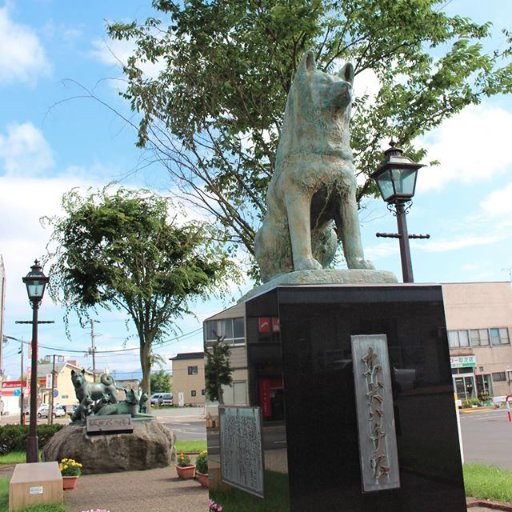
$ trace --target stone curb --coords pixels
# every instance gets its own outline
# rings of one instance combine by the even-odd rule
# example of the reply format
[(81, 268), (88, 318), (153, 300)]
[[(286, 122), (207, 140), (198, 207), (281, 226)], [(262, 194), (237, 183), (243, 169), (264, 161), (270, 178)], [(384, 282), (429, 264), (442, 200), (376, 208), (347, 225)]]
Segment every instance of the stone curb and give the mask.
[(512, 512), (512, 504), (508, 504), (504, 503), (494, 502), (486, 500), (481, 500), (470, 498), (468, 498), (467, 503), (467, 508), (480, 507), (484, 507), (490, 510), (496, 510), (508, 512)]
[(463, 408), (465, 409), (460, 408), (459, 411), (462, 414), (469, 414), (487, 411), (492, 411), (497, 410), (496, 408), (492, 407), (479, 407), (475, 408)]

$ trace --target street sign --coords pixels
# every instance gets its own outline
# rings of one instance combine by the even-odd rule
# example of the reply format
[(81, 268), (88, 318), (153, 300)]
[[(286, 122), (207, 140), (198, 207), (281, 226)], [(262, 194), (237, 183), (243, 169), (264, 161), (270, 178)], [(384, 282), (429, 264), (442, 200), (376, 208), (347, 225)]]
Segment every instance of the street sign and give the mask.
[(21, 395), (21, 391), (18, 387), (18, 389), (14, 389), (13, 392), (13, 396), (19, 397)]
[(59, 394), (57, 389), (54, 389), (52, 393), (54, 398), (56, 398), (58, 395)]

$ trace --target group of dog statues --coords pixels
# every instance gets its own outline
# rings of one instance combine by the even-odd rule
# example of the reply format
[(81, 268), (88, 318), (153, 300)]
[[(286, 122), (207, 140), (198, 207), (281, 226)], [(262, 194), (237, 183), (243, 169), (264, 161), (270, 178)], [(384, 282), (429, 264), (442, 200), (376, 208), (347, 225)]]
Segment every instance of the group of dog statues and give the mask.
[[(90, 382), (85, 379), (85, 370), (78, 372), (72, 369), (71, 378), (77, 399), (79, 403), (71, 417), (71, 423), (81, 425), (85, 424), (87, 416), (93, 415), (98, 416), (128, 414), (132, 417), (143, 417), (147, 418), (152, 416), (147, 414), (147, 405), (148, 395), (140, 390), (136, 390), (125, 388), (118, 388), (112, 376), (103, 373), (100, 377), (100, 382)], [(125, 400), (119, 400), (117, 393), (118, 389), (125, 391)]]

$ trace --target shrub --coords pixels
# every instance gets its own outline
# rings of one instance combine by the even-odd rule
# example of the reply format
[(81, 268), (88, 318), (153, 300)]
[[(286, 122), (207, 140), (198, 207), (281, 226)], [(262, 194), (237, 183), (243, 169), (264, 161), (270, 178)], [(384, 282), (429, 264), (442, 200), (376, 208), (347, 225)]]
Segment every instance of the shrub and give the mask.
[(200, 473), (207, 474), (208, 472), (208, 455), (206, 450), (202, 450), (199, 454), (196, 459), (196, 471)]
[(472, 398), (465, 400), (462, 401), (462, 408), (471, 408), (472, 406), (476, 406), (480, 405), (480, 401), (478, 398), (474, 397), (475, 398)]
[[(0, 426), (0, 451), (4, 454), (14, 451), (22, 451), (26, 450), (27, 439), (29, 430), (28, 425), (17, 425), (10, 424)], [(39, 442), (39, 447), (43, 447), (56, 432), (63, 428), (63, 425), (54, 424), (54, 425), (37, 425), (37, 431)]]
[(192, 465), (191, 461), (189, 456), (183, 452), (181, 452), (178, 457), (177, 465), (181, 467), (187, 467)]

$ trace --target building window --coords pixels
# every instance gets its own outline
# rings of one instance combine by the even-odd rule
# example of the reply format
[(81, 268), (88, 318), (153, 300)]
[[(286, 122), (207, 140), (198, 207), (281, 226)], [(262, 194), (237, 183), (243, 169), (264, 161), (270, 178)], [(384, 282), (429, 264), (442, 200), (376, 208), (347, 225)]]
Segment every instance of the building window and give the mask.
[(495, 346), (505, 344), (509, 344), (508, 328), (489, 328), (490, 334), (491, 344)]
[(188, 366), (188, 375), (197, 375), (198, 373), (198, 366)]
[(211, 343), (217, 340), (217, 336), (224, 337), (224, 342), (228, 344), (245, 344), (245, 330), (244, 317), (239, 318), (235, 318), (218, 320), (213, 320), (205, 322), (205, 331), (206, 343)]
[(469, 339), (467, 330), (460, 330), (456, 331), (448, 331), (449, 344), (450, 348), (467, 347), (469, 346)]
[(472, 329), (468, 332), (470, 333), (470, 338), (471, 346), (485, 346), (489, 345), (489, 331), (486, 329)]
[(505, 381), (506, 379), (506, 373), (504, 372), (494, 372), (496, 373), (492, 373), (492, 376), (493, 382)]
[(201, 395), (204, 396), (205, 394), (205, 389), (202, 389), (201, 391)]
[(448, 331), (449, 348), (489, 346), (490, 343), (493, 346), (510, 344), (509, 334), (507, 328), (491, 328), (487, 329), (479, 329)]
[(191, 395), (192, 397), (196, 397), (196, 390), (191, 390)]

